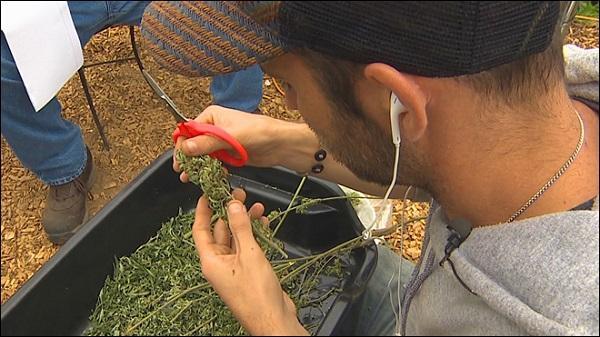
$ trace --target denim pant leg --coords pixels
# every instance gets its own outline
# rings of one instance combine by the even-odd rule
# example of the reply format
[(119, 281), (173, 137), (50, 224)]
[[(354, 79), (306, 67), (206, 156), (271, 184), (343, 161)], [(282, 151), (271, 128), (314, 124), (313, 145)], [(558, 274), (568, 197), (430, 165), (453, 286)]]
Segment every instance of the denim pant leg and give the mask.
[(257, 64), (247, 69), (233, 73), (213, 77), (210, 87), (210, 91), (213, 98), (213, 104), (248, 112), (254, 112), (258, 107), (262, 98), (263, 71)]
[(36, 113), (29, 98), (3, 33), (2, 32), (1, 43), (1, 131), (7, 142), (24, 166), (33, 172), (43, 181), (47, 184), (54, 185), (62, 184), (72, 180), (81, 174), (84, 168), (87, 157), (79, 127), (61, 117), (61, 107), (57, 99), (53, 98), (46, 106)]
[[(35, 173), (41, 180), (50, 185), (58, 185), (71, 181), (82, 173), (87, 157), (81, 133), (78, 126), (62, 118), (60, 105), (56, 97), (37, 113), (33, 108), (5, 38), (2, 33), (1, 51), (1, 132), (23, 165)], [(69, 9), (82, 46), (84, 46), (95, 33), (111, 25), (124, 24), (139, 24), (144, 10), (148, 2), (137, 2), (133, 1), (119, 2), (115, 1), (111, 2), (91, 1), (87, 2), (69, 2)]]
[[(398, 310), (398, 268), (400, 263), (401, 257), (387, 247), (382, 246), (378, 246), (378, 259), (376, 268), (373, 275), (368, 283), (363, 297), (360, 304), (360, 314), (357, 315), (358, 319), (356, 330), (351, 334), (359, 336), (394, 335)], [(403, 259), (402, 266), (402, 273), (400, 277), (400, 295), (402, 295), (404, 290), (404, 286), (408, 281), (413, 271), (414, 267), (413, 263)]]

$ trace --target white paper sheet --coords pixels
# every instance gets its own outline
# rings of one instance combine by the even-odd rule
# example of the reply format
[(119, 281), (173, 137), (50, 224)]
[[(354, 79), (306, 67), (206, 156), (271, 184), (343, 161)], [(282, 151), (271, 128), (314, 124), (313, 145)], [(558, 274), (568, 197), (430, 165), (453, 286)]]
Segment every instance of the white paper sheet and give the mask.
[(80, 42), (66, 1), (1, 1), (1, 26), (30, 99), (36, 111), (44, 107), (58, 92), (68, 80), (83, 64), (83, 56)]

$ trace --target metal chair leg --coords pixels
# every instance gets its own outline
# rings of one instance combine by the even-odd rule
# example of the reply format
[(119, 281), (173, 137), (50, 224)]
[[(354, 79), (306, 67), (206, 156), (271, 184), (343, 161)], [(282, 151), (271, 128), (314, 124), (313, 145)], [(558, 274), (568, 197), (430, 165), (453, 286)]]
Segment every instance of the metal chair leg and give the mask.
[(100, 122), (90, 91), (88, 82), (85, 76), (85, 68), (106, 64), (121, 62), (131, 60), (135, 60), (138, 67), (151, 89), (161, 98), (166, 101), (169, 107), (177, 111), (176, 108), (168, 96), (167, 96), (144, 68), (140, 56), (135, 37), (135, 30), (134, 26), (129, 26), (130, 38), (131, 43), (134, 55), (134, 57), (127, 58), (116, 60), (93, 63), (93, 64), (86, 65), (79, 69), (78, 72), (86, 98), (88, 104), (95, 124), (100, 134), (103, 144), (103, 148), (106, 150), (110, 150), (110, 146), (101, 123)]
[(101, 138), (103, 142), (103, 148), (108, 151), (110, 148), (109, 143), (105, 134), (102, 126), (98, 117), (97, 112), (94, 105), (92, 97), (89, 90), (89, 86), (85, 75), (84, 68), (79, 68), (78, 72), (86, 98), (88, 104), (92, 114), (93, 119), (100, 134)]
[(129, 26), (130, 38), (131, 43), (134, 55), (134, 58), (141, 72), (144, 69), (139, 53), (135, 37), (135, 31), (134, 26)]

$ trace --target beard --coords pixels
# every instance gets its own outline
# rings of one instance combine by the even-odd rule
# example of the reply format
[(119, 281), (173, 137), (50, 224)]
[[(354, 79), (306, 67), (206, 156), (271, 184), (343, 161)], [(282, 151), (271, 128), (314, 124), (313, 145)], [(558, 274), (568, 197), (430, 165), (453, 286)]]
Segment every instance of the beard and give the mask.
[(328, 149), (337, 160), (361, 179), (383, 185), (388, 185), (392, 178), (394, 159), (394, 148), (392, 143), (382, 134), (381, 130), (371, 123), (367, 121), (356, 118), (337, 118), (340, 116), (334, 116), (332, 125), (336, 126), (333, 130), (320, 137), (320, 140), (326, 149)]
[[(330, 120), (333, 127), (326, 131), (313, 129), (318, 136), (321, 143), (333, 156), (336, 160), (345, 166), (360, 179), (386, 186), (390, 184), (393, 177), (395, 149), (387, 130), (383, 130), (372, 120), (365, 118), (366, 114), (356, 105), (349, 105), (347, 101), (344, 106), (332, 105)], [(409, 145), (401, 143), (398, 173), (396, 184), (422, 186), (424, 182), (419, 158)], [(350, 112), (349, 108), (355, 112)]]
[[(330, 152), (335, 159), (346, 167), (360, 179), (385, 186), (389, 185), (393, 177), (395, 149), (391, 139), (391, 129), (383, 129), (364, 112), (358, 99), (356, 88), (357, 81), (361, 76), (362, 66), (305, 49), (295, 51), (307, 65), (323, 96), (319, 101), (325, 102), (330, 112), (311, 123), (311, 119), (316, 114), (302, 114), (306, 122), (319, 138), (323, 147)], [(426, 167), (427, 162), (415, 145), (408, 142), (400, 143), (400, 151), (397, 184), (423, 186), (427, 181), (427, 176), (422, 168)], [(389, 117), (389, 111), (380, 111), (385, 114)]]

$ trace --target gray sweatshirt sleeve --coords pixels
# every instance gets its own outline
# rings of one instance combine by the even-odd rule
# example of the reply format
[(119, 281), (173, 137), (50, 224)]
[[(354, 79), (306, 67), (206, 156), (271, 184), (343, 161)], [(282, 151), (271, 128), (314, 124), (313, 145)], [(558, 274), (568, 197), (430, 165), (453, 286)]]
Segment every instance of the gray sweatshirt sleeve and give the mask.
[(599, 102), (599, 49), (586, 49), (580, 48), (574, 45), (564, 45), (563, 52), (565, 63), (565, 73), (569, 94), (575, 96), (587, 99), (595, 102)]

